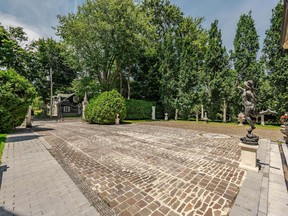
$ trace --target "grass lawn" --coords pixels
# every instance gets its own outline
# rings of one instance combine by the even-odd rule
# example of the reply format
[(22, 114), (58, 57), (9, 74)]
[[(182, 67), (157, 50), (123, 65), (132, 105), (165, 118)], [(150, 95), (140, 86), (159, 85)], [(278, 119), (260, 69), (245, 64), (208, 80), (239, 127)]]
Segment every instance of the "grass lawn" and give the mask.
[(2, 163), (1, 159), (2, 157), (4, 146), (6, 138), (6, 134), (0, 134), (0, 165)]
[[(241, 137), (245, 136), (249, 127), (246, 123), (244, 126), (240, 126), (236, 123), (230, 123), (212, 122), (206, 123), (202, 121), (197, 122), (195, 121), (180, 121), (182, 120), (177, 121), (173, 120), (165, 121), (164, 120), (158, 121), (148, 121), (150, 120), (142, 121), (136, 121), (138, 120), (130, 121), (125, 121), (126, 122), (153, 125), (157, 125), (162, 126), (179, 128), (188, 129), (205, 132), (212, 133), (216, 133), (229, 135)], [(268, 125), (260, 125), (256, 124), (256, 129), (252, 132), (261, 138), (265, 138), (273, 140), (277, 140), (283, 137), (280, 131), (280, 126)]]

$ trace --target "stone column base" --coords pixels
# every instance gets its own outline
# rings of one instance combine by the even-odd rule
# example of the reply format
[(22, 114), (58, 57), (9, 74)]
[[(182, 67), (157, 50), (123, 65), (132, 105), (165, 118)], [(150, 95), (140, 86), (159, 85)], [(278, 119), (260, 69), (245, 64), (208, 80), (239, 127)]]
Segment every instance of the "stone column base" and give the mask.
[(251, 145), (245, 144), (241, 142), (240, 141), (239, 145), (241, 148), (241, 161), (239, 167), (239, 168), (243, 168), (242, 169), (254, 172), (258, 172), (259, 171), (259, 167), (257, 165), (257, 153), (258, 145)]

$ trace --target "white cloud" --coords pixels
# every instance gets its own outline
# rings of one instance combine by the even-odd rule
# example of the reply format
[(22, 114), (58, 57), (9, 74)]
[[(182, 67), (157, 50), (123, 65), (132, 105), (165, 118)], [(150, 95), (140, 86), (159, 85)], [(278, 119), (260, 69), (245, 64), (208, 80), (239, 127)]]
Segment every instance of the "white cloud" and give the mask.
[(35, 27), (28, 24), (22, 23), (20, 22), (22, 21), (17, 20), (17, 18), (13, 16), (3, 13), (0, 12), (0, 16), (1, 24), (5, 27), (13, 26), (14, 27), (22, 27), (27, 35), (30, 41), (36, 40), (42, 37), (42, 36), (39, 29), (35, 28)]
[(84, 0), (6, 0), (0, 1), (0, 22), (4, 25), (21, 26), (28, 35), (30, 40), (37, 39), (42, 37), (46, 38), (51, 37), (55, 39), (58, 39), (53, 28), (51, 27), (56, 27), (58, 25), (57, 14), (66, 14), (69, 12), (74, 12), (77, 4)]

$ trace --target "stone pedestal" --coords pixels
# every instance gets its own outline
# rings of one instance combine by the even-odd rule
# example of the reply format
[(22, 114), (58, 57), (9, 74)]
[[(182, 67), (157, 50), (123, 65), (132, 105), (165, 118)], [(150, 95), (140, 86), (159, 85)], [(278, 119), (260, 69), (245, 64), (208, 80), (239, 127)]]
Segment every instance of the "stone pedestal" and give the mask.
[(265, 125), (264, 116), (264, 114), (261, 114), (261, 125)]
[(165, 115), (164, 120), (167, 121), (168, 121), (168, 113), (165, 113)]
[(156, 106), (152, 106), (152, 120), (156, 120), (155, 114), (156, 116), (155, 112), (156, 113), (155, 109), (156, 111)]
[(26, 116), (26, 128), (28, 128), (32, 127), (32, 123), (31, 110), (32, 109), (30, 105), (28, 111), (28, 112)]
[(207, 112), (205, 112), (203, 120), (206, 122), (204, 123), (208, 123), (208, 119)]
[(241, 148), (241, 161), (239, 167), (239, 168), (243, 168), (242, 169), (254, 172), (258, 172), (259, 171), (259, 167), (257, 165), (257, 150), (259, 146), (260, 145), (251, 145), (245, 144), (241, 142), (240, 141), (239, 145)]
[(85, 119), (85, 111), (86, 107), (88, 104), (87, 95), (85, 91), (84, 101), (83, 99), (82, 106), (82, 118)]

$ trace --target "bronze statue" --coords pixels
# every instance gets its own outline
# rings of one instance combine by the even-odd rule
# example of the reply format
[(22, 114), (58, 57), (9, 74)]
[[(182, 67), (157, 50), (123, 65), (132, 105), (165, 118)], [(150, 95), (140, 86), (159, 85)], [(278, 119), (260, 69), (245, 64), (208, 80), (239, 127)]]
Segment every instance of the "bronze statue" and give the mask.
[(255, 117), (255, 108), (257, 100), (257, 97), (255, 93), (254, 84), (252, 80), (249, 80), (244, 82), (244, 87), (245, 88), (237, 87), (243, 91), (242, 96), (242, 102), (245, 108), (245, 119), (248, 123), (250, 127), (250, 128), (247, 129), (248, 134), (244, 137), (240, 139), (242, 143), (254, 145), (258, 145), (259, 137), (251, 133), (256, 128), (252, 119), (252, 117)]

